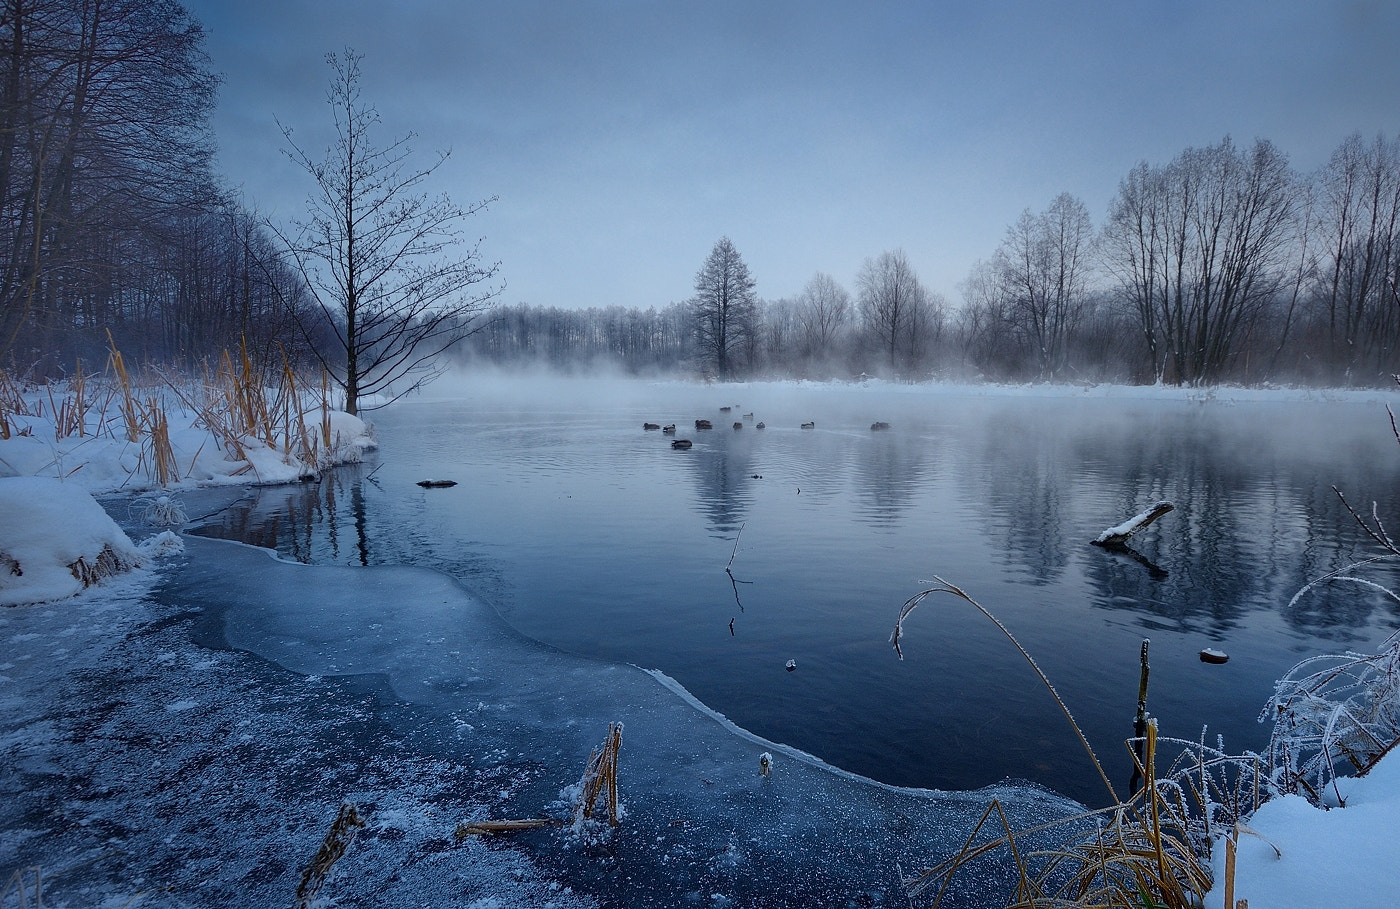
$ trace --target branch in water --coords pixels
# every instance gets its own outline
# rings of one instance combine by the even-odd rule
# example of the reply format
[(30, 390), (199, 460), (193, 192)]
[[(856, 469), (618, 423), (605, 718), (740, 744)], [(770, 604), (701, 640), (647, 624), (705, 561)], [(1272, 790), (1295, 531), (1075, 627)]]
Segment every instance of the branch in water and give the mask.
[(1105, 530), (1091, 543), (1102, 546), (1121, 546), (1130, 537), (1175, 508), (1170, 502), (1162, 501), (1155, 504), (1145, 511), (1117, 525)]

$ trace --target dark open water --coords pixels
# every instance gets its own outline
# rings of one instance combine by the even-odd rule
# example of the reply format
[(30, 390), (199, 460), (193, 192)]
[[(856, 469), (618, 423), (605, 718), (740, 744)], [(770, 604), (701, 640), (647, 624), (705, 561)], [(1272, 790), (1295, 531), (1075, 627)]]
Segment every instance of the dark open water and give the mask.
[[(374, 414), (381, 450), (363, 465), (341, 469), (314, 486), (264, 488), (203, 531), (265, 545), (301, 561), (352, 564), (413, 562), (452, 572), (525, 635), (569, 651), (663, 670), (735, 723), (855, 772), (897, 785), (966, 790), (1007, 778), (1030, 779), (1090, 803), (1104, 802), (1103, 788), (1064, 719), (1017, 653), (985, 618), (950, 598), (928, 600), (907, 621), (902, 662), (887, 642), (900, 606), (936, 573), (963, 588), (1002, 620), (1047, 671), (1123, 791), (1131, 766), (1122, 742), (1131, 732), (1141, 639), (1152, 639), (1150, 708), (1167, 736), (1224, 738), (1229, 750), (1262, 749), (1269, 730), (1255, 720), (1277, 677), (1306, 655), (1345, 649), (1368, 651), (1400, 624), (1395, 604), (1352, 585), (1329, 587), (1287, 608), (1292, 593), (1310, 579), (1375, 552), (1329, 487), (1400, 525), (1400, 452), (1381, 401), (1232, 401), (1227, 392), (1176, 400), (1060, 391), (1046, 396), (909, 389), (553, 383), (534, 396), (499, 387), (467, 391), (457, 400), (405, 404)], [(1177, 507), (1119, 554), (1088, 545), (1096, 534), (1162, 498)], [(678, 424), (694, 448), (679, 452), (642, 421)], [(1207, 645), (1230, 653), (1225, 666), (1203, 665), (1197, 654)], [(454, 489), (420, 489), (417, 479), (457, 479)], [(1379, 565), (1369, 576), (1393, 584), (1393, 570)], [(712, 418), (715, 430), (695, 432), (696, 417)]]

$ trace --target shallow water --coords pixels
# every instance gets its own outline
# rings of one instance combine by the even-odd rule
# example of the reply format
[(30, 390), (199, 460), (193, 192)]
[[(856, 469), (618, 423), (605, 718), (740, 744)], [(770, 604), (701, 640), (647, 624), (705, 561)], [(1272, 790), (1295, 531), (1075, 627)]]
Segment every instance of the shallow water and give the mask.
[[(1103, 786), (1066, 722), (1015, 649), (972, 607), (946, 597), (927, 601), (907, 620), (901, 662), (887, 642), (901, 604), (936, 574), (960, 586), (999, 617), (1055, 683), (1121, 790), (1126, 789), (1141, 640), (1151, 638), (1150, 708), (1165, 734), (1192, 739), (1223, 734), (1230, 750), (1262, 748), (1269, 730), (1255, 720), (1277, 677), (1304, 656), (1341, 649), (1369, 650), (1398, 624), (1395, 605), (1353, 587), (1330, 587), (1287, 605), (1305, 582), (1374, 551), (1329, 486), (1383, 516), (1400, 514), (1400, 452), (1380, 403), (1231, 402), (1226, 395), (1188, 399), (981, 393), (886, 387), (717, 386), (563, 383), (533, 395), (513, 386), (467, 391), (462, 399), (401, 404), (374, 415), (381, 447), (375, 458), (308, 486), (266, 488), (212, 519), (204, 532), (265, 545), (300, 561), (348, 564), (411, 563), (443, 568), (496, 608), (519, 632), (567, 651), (661, 670), (738, 725), (884, 783), (966, 790), (1009, 778), (1033, 780), (1090, 803), (1104, 802)], [(1094, 535), (1162, 498), (1177, 507), (1119, 554), (1088, 545)], [(643, 421), (677, 423), (693, 449), (673, 451), (666, 435), (642, 430)], [(1202, 664), (1197, 653), (1209, 645), (1231, 654), (1225, 666)], [(421, 489), (416, 480), (456, 479), (452, 489)], [(693, 430), (699, 416), (714, 420), (714, 431)]]

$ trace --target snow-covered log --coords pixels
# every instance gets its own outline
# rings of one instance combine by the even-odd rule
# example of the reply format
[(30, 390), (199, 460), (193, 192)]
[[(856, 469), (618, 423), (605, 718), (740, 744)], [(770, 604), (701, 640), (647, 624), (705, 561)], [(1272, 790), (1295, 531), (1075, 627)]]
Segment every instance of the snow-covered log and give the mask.
[(1173, 510), (1174, 506), (1170, 502), (1160, 501), (1144, 511), (1119, 524), (1105, 530), (1092, 541), (1095, 545), (1106, 546), (1121, 546), (1133, 535), (1152, 523), (1165, 514)]

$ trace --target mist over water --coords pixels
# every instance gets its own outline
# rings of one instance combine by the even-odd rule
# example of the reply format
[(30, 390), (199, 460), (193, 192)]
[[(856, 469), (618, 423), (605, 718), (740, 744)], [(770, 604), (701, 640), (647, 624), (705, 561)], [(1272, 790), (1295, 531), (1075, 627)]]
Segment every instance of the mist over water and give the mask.
[[(222, 514), (206, 532), (266, 545), (301, 561), (348, 564), (407, 563), (435, 566), (459, 578), (525, 635), (569, 651), (661, 670), (741, 726), (887, 783), (948, 789), (974, 788), (1008, 778), (1031, 779), (1091, 803), (1103, 802), (1102, 786), (1053, 702), (1012, 647), (986, 619), (951, 598), (927, 600), (907, 621), (901, 662), (887, 641), (901, 604), (936, 574), (963, 588), (1004, 622), (1051, 677), (1120, 787), (1125, 789), (1141, 639), (1152, 638), (1151, 710), (1168, 736), (1224, 738), (1229, 749), (1262, 748), (1269, 729), (1254, 721), (1277, 676), (1306, 655), (1340, 649), (1368, 650), (1398, 625), (1395, 606), (1354, 586), (1325, 588), (1285, 608), (1303, 583), (1374, 552), (1330, 487), (1383, 516), (1400, 514), (1400, 452), (1380, 401), (1155, 390), (995, 389), (779, 384), (731, 385), (496, 377), (431, 387), (431, 396), (374, 413), (381, 447), (378, 458), (309, 487), (259, 489), (256, 500)], [(1098, 533), (1161, 498), (1177, 507), (1120, 553), (1087, 544)], [(694, 448), (679, 452), (642, 422), (673, 423)], [(1225, 666), (1201, 664), (1197, 652), (1210, 645), (1231, 654)], [(421, 489), (415, 481), (432, 477), (459, 481), (450, 489)], [(714, 430), (695, 431), (696, 418), (712, 419)]]

